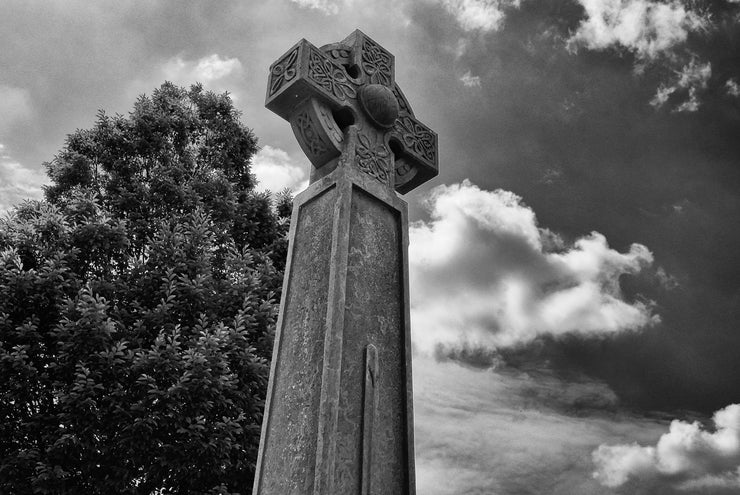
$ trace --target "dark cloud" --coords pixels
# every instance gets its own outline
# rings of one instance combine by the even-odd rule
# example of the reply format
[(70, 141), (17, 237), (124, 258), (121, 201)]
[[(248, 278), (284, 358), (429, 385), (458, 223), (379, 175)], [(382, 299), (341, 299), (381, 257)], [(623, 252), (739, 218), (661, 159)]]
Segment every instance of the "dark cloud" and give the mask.
[[(649, 331), (590, 341), (568, 338), (546, 339), (534, 350), (519, 350), (523, 359), (547, 361), (560, 369), (574, 367), (609, 382), (620, 397), (633, 406), (667, 410), (679, 407), (711, 412), (737, 399), (740, 371), (736, 355), (740, 337), (736, 330), (740, 289), (740, 231), (735, 227), (740, 214), (740, 155), (738, 98), (728, 93), (726, 81), (738, 77), (740, 50), (737, 5), (712, 6), (712, 26), (688, 33), (686, 41), (675, 45), (672, 53), (641, 65), (636, 52), (624, 46), (568, 51), (567, 42), (585, 15), (575, 3), (524, 1), (520, 9), (510, 11), (502, 28), (484, 35), (467, 36), (459, 31), (441, 29), (438, 14), (419, 12), (418, 23), (437, 35), (436, 51), (443, 62), (435, 76), (452, 95), (434, 94), (444, 137), (456, 146), (443, 151), (443, 183), (458, 177), (473, 177), (478, 186), (490, 190), (501, 188), (517, 193), (536, 212), (540, 223), (570, 241), (594, 229), (603, 233), (615, 250), (624, 250), (636, 242), (649, 247), (655, 258), (653, 269), (620, 277), (626, 299), (654, 300), (662, 322)], [(690, 51), (697, 65), (710, 63), (712, 70), (705, 87), (697, 88), (698, 108), (694, 113), (673, 111), (689, 96), (689, 87), (679, 88), (659, 110), (649, 104), (660, 86), (675, 84), (682, 68), (691, 61)], [(469, 70), (481, 80), (474, 93), (456, 79)], [(466, 39), (461, 56), (444, 50), (458, 45), (461, 37)], [(679, 284), (667, 290), (657, 271)]]

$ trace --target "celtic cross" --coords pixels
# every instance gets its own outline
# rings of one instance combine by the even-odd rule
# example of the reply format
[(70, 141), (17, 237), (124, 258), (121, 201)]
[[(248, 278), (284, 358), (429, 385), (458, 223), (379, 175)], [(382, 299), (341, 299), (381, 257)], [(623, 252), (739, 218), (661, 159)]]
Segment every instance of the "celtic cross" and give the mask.
[(343, 165), (355, 166), (375, 180), (404, 194), (438, 174), (437, 135), (417, 119), (395, 80), (394, 56), (358, 29), (343, 41), (318, 48), (303, 39), (271, 66), (267, 91), (266, 106), (289, 122), (300, 145), (314, 167), (311, 176), (312, 181)]
[(254, 495), (414, 495), (415, 487), (408, 269), (408, 206), (395, 192), (404, 194), (437, 175), (437, 135), (417, 119), (395, 81), (393, 56), (362, 32), (356, 31), (343, 41), (318, 48), (303, 39), (270, 67), (266, 106), (290, 122), (293, 132), (313, 166), (309, 188), (295, 196), (284, 281), (253, 490)]

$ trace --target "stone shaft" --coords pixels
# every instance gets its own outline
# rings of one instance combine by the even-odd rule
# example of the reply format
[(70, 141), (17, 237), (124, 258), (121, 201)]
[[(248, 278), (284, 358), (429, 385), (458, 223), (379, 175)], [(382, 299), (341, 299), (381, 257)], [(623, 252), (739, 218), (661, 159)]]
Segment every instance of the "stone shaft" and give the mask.
[(314, 182), (295, 199), (291, 227), (289, 252), (274, 351), (254, 489), (254, 495), (398, 495), (415, 493), (407, 250), (407, 205), (391, 190), (356, 168), (340, 167)]

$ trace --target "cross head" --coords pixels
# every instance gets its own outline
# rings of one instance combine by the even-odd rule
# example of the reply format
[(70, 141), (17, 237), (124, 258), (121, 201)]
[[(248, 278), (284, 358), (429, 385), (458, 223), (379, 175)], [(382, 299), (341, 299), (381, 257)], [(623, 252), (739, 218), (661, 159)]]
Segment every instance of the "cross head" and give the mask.
[(312, 164), (311, 182), (342, 166), (355, 167), (380, 183), (402, 194), (407, 193), (438, 174), (437, 134), (416, 119), (410, 106), (395, 80), (394, 56), (361, 31), (357, 30), (342, 42), (325, 45), (320, 48), (303, 39), (271, 65), (265, 106), (289, 122), (298, 141)]

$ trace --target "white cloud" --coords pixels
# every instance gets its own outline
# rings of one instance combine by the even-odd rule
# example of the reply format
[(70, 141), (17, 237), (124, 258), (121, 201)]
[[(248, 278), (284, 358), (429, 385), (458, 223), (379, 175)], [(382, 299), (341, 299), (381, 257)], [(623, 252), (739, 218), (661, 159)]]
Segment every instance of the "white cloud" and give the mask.
[(467, 71), (464, 75), (460, 77), (460, 81), (462, 81), (463, 85), (467, 87), (481, 87), (481, 81), (479, 76), (472, 76), (470, 71)]
[(634, 243), (626, 254), (610, 249), (603, 235), (595, 232), (578, 240), (568, 250), (553, 252), (549, 249), (565, 246), (561, 238), (549, 231), (538, 228), (534, 211), (521, 203), (521, 198), (508, 191), (484, 191), (466, 181), (461, 184), (436, 188), (430, 196), (431, 221), (411, 225), (409, 254), (410, 266), (412, 327), (416, 350), (429, 354), (440, 346), (452, 349), (463, 347), (493, 350), (529, 342), (542, 335), (559, 335), (570, 333), (585, 335), (607, 335), (648, 326), (658, 321), (649, 304), (623, 300), (618, 278), (623, 274), (636, 273), (653, 261), (652, 255), (645, 246)]
[(236, 58), (221, 58), (217, 53), (194, 61), (185, 60), (179, 56), (171, 59), (166, 62), (162, 69), (163, 74), (166, 79), (177, 84), (185, 85), (197, 82), (201, 82), (205, 85), (222, 79), (229, 75), (239, 73), (242, 69), (242, 63)]
[(269, 146), (265, 146), (253, 157), (251, 171), (258, 178), (257, 190), (263, 191), (269, 190), (275, 193), (287, 188), (294, 192), (302, 191), (308, 185), (307, 176), (308, 164), (294, 160), (283, 150)]
[(188, 60), (180, 56), (172, 57), (158, 67), (147, 78), (134, 80), (129, 86), (127, 92), (127, 100), (131, 100), (141, 94), (150, 93), (153, 87), (157, 87), (164, 79), (180, 86), (188, 87), (193, 84), (199, 82), (207, 89), (217, 92), (229, 91), (232, 100), (238, 100), (238, 92), (233, 91), (241, 86), (234, 80), (243, 74), (243, 66), (238, 58), (225, 58), (217, 54), (213, 54), (194, 60)]
[(650, 102), (651, 105), (657, 108), (662, 107), (668, 100), (672, 94), (676, 91), (676, 87), (662, 85), (658, 87), (658, 88), (654, 97)]
[(4, 85), (0, 85), (0, 132), (5, 132), (11, 128), (14, 124), (24, 121), (30, 118), (32, 114), (32, 108), (30, 94), (28, 90), (16, 87)]
[(582, 20), (577, 30), (569, 40), (570, 47), (584, 46), (589, 49), (602, 50), (612, 47), (622, 47), (634, 52), (640, 58), (651, 59), (670, 50), (686, 40), (689, 32), (704, 29), (708, 24), (708, 19), (688, 9), (678, 0), (663, 2), (648, 0), (578, 0), (585, 10), (586, 19)]
[(505, 17), (505, 10), (509, 8), (519, 8), (521, 0), (441, 0), (445, 8), (454, 15), (460, 26), (466, 31), (474, 31), (478, 30), (486, 32), (499, 29)]
[[(729, 79), (728, 81), (727, 79), (725, 86), (727, 93), (728, 94), (732, 96), (736, 97), (740, 96), (740, 85), (733, 79)], [(740, 3), (740, 0), (737, 1)]]
[(655, 446), (641, 446), (635, 443), (627, 445), (601, 445), (591, 454), (597, 469), (592, 476), (605, 486), (618, 487), (633, 479), (649, 482), (661, 480), (682, 490), (695, 490), (701, 488), (721, 488), (734, 487), (740, 491), (740, 404), (732, 404), (714, 413), (713, 419), (715, 427), (713, 432), (705, 430), (699, 422), (671, 421), (669, 432), (662, 435)]
[(332, 0), (290, 0), (294, 3), (302, 7), (321, 11), (327, 15), (334, 15), (338, 13), (343, 3), (344, 2)]
[(650, 104), (657, 108), (662, 107), (668, 101), (670, 96), (679, 92), (685, 93), (687, 97), (684, 101), (675, 107), (674, 111), (681, 112), (688, 111), (690, 112), (698, 110), (700, 104), (698, 96), (699, 91), (706, 89), (712, 74), (711, 62), (700, 63), (693, 59), (679, 71), (675, 71), (676, 79), (672, 84), (668, 85), (663, 84), (658, 89)]
[(0, 214), (7, 212), (15, 205), (26, 199), (41, 199), (43, 195), (42, 185), (47, 182), (46, 175), (39, 170), (30, 170), (11, 158), (7, 153), (6, 147), (0, 143)]

